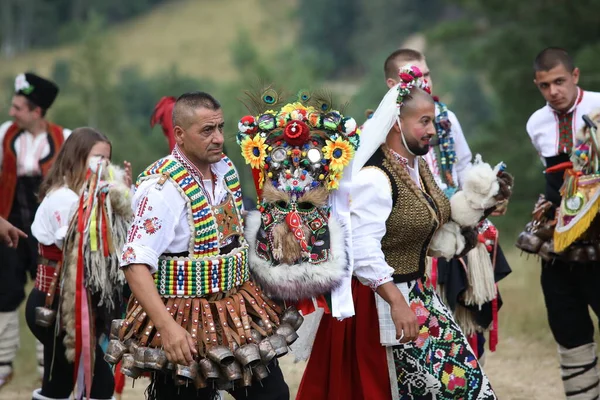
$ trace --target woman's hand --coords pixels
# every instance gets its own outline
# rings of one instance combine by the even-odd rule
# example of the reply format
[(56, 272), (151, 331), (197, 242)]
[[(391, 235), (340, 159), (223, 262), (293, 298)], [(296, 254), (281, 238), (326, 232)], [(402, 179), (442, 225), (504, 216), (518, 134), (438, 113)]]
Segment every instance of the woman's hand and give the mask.
[(125, 184), (130, 188), (133, 182), (131, 165), (128, 161), (124, 161), (123, 166), (124, 164), (125, 176)]
[(390, 281), (379, 286), (376, 291), (390, 306), (391, 310), (391, 317), (396, 329), (396, 339), (400, 341), (400, 343), (405, 343), (416, 340), (420, 330), (417, 318), (416, 316), (409, 306), (404, 297), (394, 282)]

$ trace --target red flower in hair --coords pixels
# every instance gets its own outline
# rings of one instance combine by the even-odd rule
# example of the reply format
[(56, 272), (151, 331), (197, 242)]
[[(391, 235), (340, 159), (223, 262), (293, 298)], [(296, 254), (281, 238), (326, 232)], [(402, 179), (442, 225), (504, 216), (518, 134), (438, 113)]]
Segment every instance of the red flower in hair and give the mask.
[(303, 121), (293, 120), (288, 123), (284, 129), (284, 135), (285, 141), (289, 144), (293, 146), (301, 146), (306, 143), (309, 139), (310, 135), (310, 130), (308, 126)]
[(411, 69), (414, 75), (414, 76), (418, 78), (423, 76), (423, 75), (419, 68), (413, 65), (412, 67), (411, 65)]
[(402, 80), (403, 81), (409, 83), (407, 82), (412, 82), (413, 80), (414, 79), (412, 75), (411, 75), (407, 73), (403, 72), (399, 74), (399, 76)]

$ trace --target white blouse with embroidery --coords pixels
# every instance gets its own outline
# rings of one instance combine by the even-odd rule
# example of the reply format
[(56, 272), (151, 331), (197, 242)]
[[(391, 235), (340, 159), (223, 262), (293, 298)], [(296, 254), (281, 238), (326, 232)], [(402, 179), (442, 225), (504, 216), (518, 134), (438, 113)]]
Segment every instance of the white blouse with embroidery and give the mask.
[[(133, 197), (132, 208), (134, 212), (134, 220), (128, 231), (127, 242), (124, 246), (120, 264), (124, 267), (130, 264), (146, 264), (152, 273), (156, 272), (158, 265), (158, 257), (165, 253), (180, 253), (189, 251), (189, 246), (194, 223), (189, 220), (187, 204), (183, 194), (175, 182), (169, 179), (162, 186), (157, 186), (159, 177), (146, 180), (139, 185)], [(216, 176), (215, 199), (212, 195), (213, 190), (211, 182), (206, 182), (205, 187), (208, 193), (211, 204), (218, 204), (223, 201), (228, 193), (224, 176), (229, 170), (229, 166), (222, 160), (212, 165), (212, 171)], [(194, 173), (190, 165), (186, 165), (188, 170), (201, 186), (199, 174)]]
[(55, 245), (62, 249), (63, 242), (68, 230), (70, 221), (77, 210), (79, 196), (65, 185), (48, 193), (43, 200), (38, 208), (33, 222), (31, 228), (33, 236), (37, 239), (39, 243), (46, 246)]

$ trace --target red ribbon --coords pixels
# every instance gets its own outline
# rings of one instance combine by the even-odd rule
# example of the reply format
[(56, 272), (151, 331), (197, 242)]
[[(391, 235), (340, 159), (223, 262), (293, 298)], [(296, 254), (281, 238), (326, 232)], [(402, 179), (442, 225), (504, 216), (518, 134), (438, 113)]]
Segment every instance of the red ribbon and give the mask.
[(478, 344), (478, 340), (477, 333), (473, 333), (475, 334), (471, 334), (467, 339), (469, 344), (472, 349), (475, 356), (475, 357), (479, 358)]
[(435, 290), (437, 287), (437, 281), (438, 263), (438, 259), (436, 258), (432, 258), (431, 278), (431, 285)]
[[(496, 293), (496, 296), (492, 301), (492, 316), (493, 320), (492, 324), (492, 328), (490, 332), (489, 339), (490, 343), (489, 344), (489, 348), (491, 352), (495, 352), (498, 342), (498, 298)], [(496, 289), (497, 294), (498, 292)]]

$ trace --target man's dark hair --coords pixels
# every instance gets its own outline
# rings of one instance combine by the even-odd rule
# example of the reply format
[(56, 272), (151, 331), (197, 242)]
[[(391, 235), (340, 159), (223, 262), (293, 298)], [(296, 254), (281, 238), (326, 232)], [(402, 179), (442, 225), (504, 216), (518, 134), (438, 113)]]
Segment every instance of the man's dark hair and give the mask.
[(197, 91), (195, 92), (191, 92), (185, 93), (178, 97), (173, 108), (172, 120), (173, 126), (184, 126), (184, 119), (194, 110), (201, 108), (205, 108), (214, 111), (221, 109), (220, 103), (211, 95), (205, 92)]
[(548, 47), (541, 51), (536, 57), (534, 63), (534, 72), (544, 71), (548, 71), (554, 68), (560, 64), (564, 65), (564, 66), (568, 72), (573, 72), (575, 66), (572, 58), (565, 49), (557, 47)]
[(384, 66), (384, 71), (386, 79), (396, 79), (398, 76), (398, 64), (401, 63), (405, 64), (411, 61), (421, 61), (424, 59), (424, 55), (420, 52), (413, 49), (402, 48), (395, 51), (389, 55), (385, 61)]
[(31, 111), (35, 110), (36, 107), (40, 107), (40, 113), (42, 118), (44, 118), (47, 112), (47, 109), (45, 109), (39, 106), (31, 100), (29, 98), (25, 97), (28, 109)]

